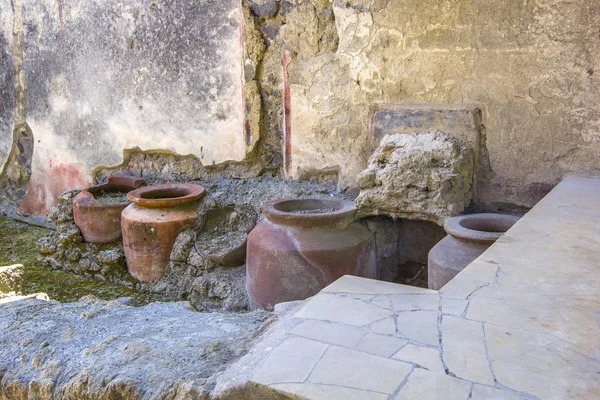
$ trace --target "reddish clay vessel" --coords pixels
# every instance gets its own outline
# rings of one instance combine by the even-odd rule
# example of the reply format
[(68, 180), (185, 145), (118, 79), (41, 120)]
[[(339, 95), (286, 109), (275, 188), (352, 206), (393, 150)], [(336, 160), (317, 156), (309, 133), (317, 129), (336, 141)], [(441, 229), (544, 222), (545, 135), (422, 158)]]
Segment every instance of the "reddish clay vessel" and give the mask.
[(203, 186), (192, 184), (166, 184), (146, 187), (129, 192), (127, 198), (133, 202), (122, 213), (122, 226), (124, 250), (129, 273), (139, 281), (150, 281), (155, 280), (165, 275), (169, 262), (171, 252), (176, 238), (182, 229), (194, 227), (197, 219), (197, 200), (206, 192)]
[(488, 213), (481, 213), (450, 218), (446, 221), (444, 228), (448, 235), (434, 246), (430, 251), (428, 257), (428, 285), (430, 289), (438, 290), (453, 278), (469, 264), (478, 257), (519, 220), (518, 216)]
[(246, 261), (247, 275), (246, 285), (251, 308), (262, 308), (271, 310), (275, 304), (288, 301), (305, 299), (314, 295), (326, 286), (344, 275), (355, 275), (375, 279), (377, 274), (374, 240), (373, 234), (365, 227), (353, 221), (355, 208), (353, 203), (337, 200), (298, 199), (300, 200), (283, 200), (266, 203), (263, 207), (263, 212), (266, 217), (248, 236)]
[(108, 193), (126, 193), (141, 186), (144, 183), (142, 178), (130, 176), (109, 176), (106, 184), (93, 186), (80, 192), (73, 200), (73, 211), (74, 221), (81, 232), (86, 242), (98, 244), (111, 243), (121, 238), (121, 212), (127, 207), (129, 203), (111, 204), (104, 204), (96, 200), (95, 196)]

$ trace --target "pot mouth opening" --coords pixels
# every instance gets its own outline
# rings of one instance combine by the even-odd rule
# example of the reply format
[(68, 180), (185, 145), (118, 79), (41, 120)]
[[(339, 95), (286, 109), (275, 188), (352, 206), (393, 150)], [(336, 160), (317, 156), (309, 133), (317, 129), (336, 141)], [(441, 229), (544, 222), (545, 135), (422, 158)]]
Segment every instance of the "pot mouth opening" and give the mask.
[(140, 199), (174, 199), (186, 196), (190, 194), (190, 191), (185, 189), (179, 188), (175, 188), (171, 189), (161, 189), (149, 190), (139, 194)]
[(354, 203), (336, 199), (291, 199), (279, 200), (266, 203), (262, 209), (267, 219), (273, 222), (292, 226), (315, 227), (330, 225), (339, 223), (343, 221), (348, 221), (353, 217), (355, 210)]
[(492, 233), (496, 233), (501, 234), (506, 232), (512, 225), (512, 223), (507, 223), (506, 221), (498, 220), (474, 219), (464, 219), (459, 222), (460, 226), (467, 229), (481, 232)]
[(511, 215), (487, 213), (481, 214), (473, 214), (450, 218), (446, 222), (444, 227), (447, 233), (456, 238), (480, 242), (488, 242), (492, 243), (509, 230), (519, 219), (519, 217)]
[(205, 189), (201, 185), (191, 184), (164, 184), (162, 185), (150, 186), (134, 190), (127, 194), (127, 198), (142, 207), (156, 208), (177, 206), (195, 201), (204, 195)]
[(273, 204), (273, 208), (280, 212), (295, 215), (309, 215), (330, 214), (341, 210), (346, 207), (342, 202), (333, 200), (302, 199), (298, 200), (285, 200)]

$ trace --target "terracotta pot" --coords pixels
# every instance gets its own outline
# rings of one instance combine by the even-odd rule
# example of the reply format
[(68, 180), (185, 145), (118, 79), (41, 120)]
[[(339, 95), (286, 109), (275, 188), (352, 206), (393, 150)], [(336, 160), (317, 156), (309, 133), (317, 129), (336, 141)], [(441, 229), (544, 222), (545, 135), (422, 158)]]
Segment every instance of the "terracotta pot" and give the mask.
[(449, 218), (445, 223), (444, 228), (448, 235), (434, 246), (430, 251), (428, 257), (428, 288), (437, 290), (442, 287), (479, 256), (520, 219), (516, 216), (499, 214), (482, 213)]
[(118, 204), (104, 204), (96, 200), (96, 196), (113, 193), (126, 193), (141, 186), (144, 183), (142, 178), (130, 176), (110, 176), (106, 184), (93, 186), (80, 192), (72, 201), (74, 221), (81, 232), (86, 242), (98, 244), (111, 243), (121, 238), (121, 213), (129, 204), (129, 202)]
[(371, 278), (377, 278), (376, 259), (373, 234), (365, 227), (353, 221), (355, 209), (354, 203), (336, 200), (299, 199), (301, 200), (281, 200), (268, 203), (263, 206), (263, 212), (266, 218), (256, 226), (248, 236), (246, 261), (247, 275), (246, 285), (251, 308), (262, 308), (271, 310), (276, 303), (305, 299), (314, 295), (326, 286), (344, 275), (354, 275)]
[(169, 262), (171, 252), (176, 238), (182, 229), (194, 227), (197, 219), (197, 201), (205, 192), (204, 187), (192, 184), (167, 184), (146, 187), (129, 192), (127, 196), (133, 203), (122, 212), (122, 226), (124, 250), (129, 273), (139, 281), (150, 281), (155, 280), (165, 275)]

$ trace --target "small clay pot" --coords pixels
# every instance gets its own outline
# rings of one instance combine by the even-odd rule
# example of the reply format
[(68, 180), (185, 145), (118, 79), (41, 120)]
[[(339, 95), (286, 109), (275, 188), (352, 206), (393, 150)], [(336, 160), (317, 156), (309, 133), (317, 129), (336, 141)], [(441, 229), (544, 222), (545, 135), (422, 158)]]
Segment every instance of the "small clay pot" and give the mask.
[(445, 223), (444, 228), (448, 235), (434, 246), (430, 251), (428, 257), (428, 285), (430, 289), (438, 290), (453, 278), (469, 264), (477, 258), (520, 219), (520, 217), (509, 215), (486, 213), (449, 218)]
[(353, 203), (334, 199), (327, 200), (307, 199), (283, 200), (266, 203), (262, 209), (266, 219), (259, 223), (248, 236), (246, 261), (247, 275), (246, 285), (251, 308), (262, 308), (271, 310), (275, 304), (288, 301), (305, 299), (316, 294), (323, 288), (344, 275), (355, 275), (370, 278), (376, 278), (377, 272), (374, 239), (373, 234), (361, 224), (354, 222), (355, 207)]
[(197, 219), (197, 200), (204, 195), (205, 191), (203, 186), (192, 184), (165, 184), (142, 188), (129, 192), (127, 196), (133, 203), (123, 210), (122, 217), (123, 244), (128, 270), (132, 276), (141, 281), (153, 281), (165, 275), (169, 264), (170, 256), (177, 235), (185, 228), (194, 227)]
[(74, 222), (80, 230), (85, 241), (89, 243), (101, 244), (113, 242), (121, 238), (121, 212), (129, 205), (128, 201), (124, 203), (114, 204), (104, 204), (97, 200), (96, 196), (112, 193), (127, 193), (132, 190), (139, 188), (143, 183), (143, 179), (139, 177), (127, 176), (109, 176), (106, 184), (93, 186), (82, 191), (72, 200)]

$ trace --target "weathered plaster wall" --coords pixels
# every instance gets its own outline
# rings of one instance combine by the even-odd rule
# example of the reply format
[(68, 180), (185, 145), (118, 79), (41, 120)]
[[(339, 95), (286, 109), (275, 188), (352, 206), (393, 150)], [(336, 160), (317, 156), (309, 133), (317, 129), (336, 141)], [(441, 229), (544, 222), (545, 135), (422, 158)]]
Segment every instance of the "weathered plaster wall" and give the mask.
[(368, 132), (369, 110), (373, 103), (412, 103), (479, 104), (483, 109), (490, 163), (493, 174), (482, 183), (479, 201), (499, 207), (505, 203), (531, 206), (567, 172), (600, 170), (600, 72), (595, 70), (600, 63), (600, 2), (585, 0), (564, 1), (444, 0), (335, 0), (331, 6), (340, 45), (329, 52), (306, 57), (292, 47), (286, 69), (289, 88), (287, 154), (287, 176), (299, 177), (312, 170), (339, 168), (342, 185), (353, 185), (357, 174), (365, 167), (368, 156)]
[[(22, 0), (23, 21), (20, 28), (24, 37), (23, 69), (27, 88), (26, 118), (35, 138), (32, 173), (27, 196), (18, 208), (25, 214), (45, 214), (63, 191), (91, 184), (95, 168), (121, 164), (125, 149), (138, 148), (143, 150), (158, 149), (184, 155), (194, 155), (205, 165), (243, 160), (255, 147), (259, 131), (253, 128), (259, 121), (246, 121), (245, 108), (252, 111), (252, 104), (246, 105), (242, 77), (242, 37), (243, 15), (240, 0), (205, 1), (181, 0), (107, 2), (102, 0)], [(11, 49), (11, 43), (5, 43), (5, 31), (14, 18), (3, 1), (0, 49)], [(4, 130), (0, 154), (6, 153), (5, 137), (12, 128), (10, 118), (2, 111), (0, 126)], [(14, 1), (14, 6), (19, 9), (21, 1)]]
[(12, 20), (13, 22), (12, 10), (10, 2), (1, 2), (0, 5), (0, 166), (4, 165), (8, 157), (12, 141), (12, 133), (14, 125), (14, 111), (15, 107), (14, 92), (14, 81), (12, 59), (13, 38), (12, 31)]
[[(341, 186), (355, 186), (357, 174), (365, 168), (372, 147), (369, 125), (373, 106), (380, 103), (475, 105), (483, 111), (482, 118), (490, 170), (477, 184), (477, 201), (499, 208), (516, 205), (531, 206), (566, 172), (597, 171), (600, 148), (600, 96), (596, 66), (600, 60), (600, 3), (587, 0), (560, 1), (386, 0), (240, 0), (209, 1), (175, 0), (106, 2), (99, 0), (14, 0), (0, 5), (0, 161), (3, 165), (20, 137), (12, 138), (15, 126), (27, 122), (33, 135), (34, 153), (30, 178), (24, 160), (11, 174), (18, 185), (29, 183), (29, 193), (20, 206), (21, 213), (44, 214), (62, 191), (90, 184), (95, 171), (111, 170), (127, 163), (133, 148), (197, 157), (203, 167), (234, 164), (244, 177), (284, 165), (289, 177), (331, 181), (339, 176)], [(21, 197), (21, 186), (10, 195)], [(24, 46), (14, 41), (23, 35)], [(18, 161), (26, 152), (13, 154)]]

